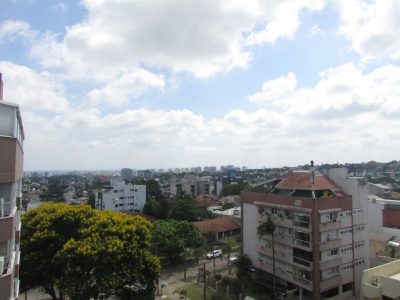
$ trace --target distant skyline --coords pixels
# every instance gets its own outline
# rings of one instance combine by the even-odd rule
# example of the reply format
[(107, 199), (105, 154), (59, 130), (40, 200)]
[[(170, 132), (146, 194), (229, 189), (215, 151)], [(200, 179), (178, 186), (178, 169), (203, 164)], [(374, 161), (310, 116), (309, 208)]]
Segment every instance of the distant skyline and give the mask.
[(395, 0), (358, 1), (354, 0), (288, 0), (276, 1), (254, 0), (151, 0), (126, 0), (116, 1), (94, 0), (70, 1), (40, 0), (4, 0), (0, 12), (0, 71), (4, 76), (4, 100), (20, 104), (26, 134), (25, 149), (25, 170), (116, 170), (126, 167), (141, 169), (233, 164), (253, 168), (303, 165), (314, 159), (316, 164), (397, 160), (400, 141), (400, 2)]

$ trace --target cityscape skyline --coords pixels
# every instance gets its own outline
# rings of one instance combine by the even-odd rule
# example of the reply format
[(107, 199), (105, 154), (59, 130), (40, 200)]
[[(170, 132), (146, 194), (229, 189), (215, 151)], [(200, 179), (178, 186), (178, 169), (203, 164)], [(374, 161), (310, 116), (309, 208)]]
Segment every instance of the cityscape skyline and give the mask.
[(393, 0), (357, 1), (288, 1), (266, 2), (258, 0), (246, 1), (118, 1), (59, 1), (10, 0), (3, 2), (0, 14), (0, 68), (4, 83), (4, 100), (19, 104), (23, 116), (26, 135), (25, 148), (25, 170), (81, 169), (115, 169), (131, 166), (140, 169), (157, 167), (235, 164), (251, 168), (265, 166), (299, 165), (312, 159), (317, 163), (384, 161), (397, 160), (400, 143), (400, 53), (399, 4)]

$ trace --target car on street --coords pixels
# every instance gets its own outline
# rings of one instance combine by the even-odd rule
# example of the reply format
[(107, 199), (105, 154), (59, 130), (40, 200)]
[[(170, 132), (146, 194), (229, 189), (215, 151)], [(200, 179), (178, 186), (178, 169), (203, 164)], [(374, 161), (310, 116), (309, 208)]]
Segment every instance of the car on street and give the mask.
[(206, 259), (211, 259), (219, 257), (223, 255), (222, 250), (215, 250), (213, 251), (212, 251), (208, 253), (207, 253), (206, 257), (208, 258)]
[(237, 263), (239, 259), (239, 256), (238, 255), (235, 255), (231, 256), (228, 260), (228, 265), (232, 265)]

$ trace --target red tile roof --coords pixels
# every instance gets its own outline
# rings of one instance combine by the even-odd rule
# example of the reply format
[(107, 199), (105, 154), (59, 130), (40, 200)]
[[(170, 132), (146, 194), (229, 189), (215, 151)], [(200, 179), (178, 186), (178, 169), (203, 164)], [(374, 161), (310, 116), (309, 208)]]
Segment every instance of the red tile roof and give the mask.
[(291, 172), (284, 175), (282, 181), (275, 186), (275, 187), (279, 189), (308, 190), (331, 190), (340, 189), (332, 180), (325, 176), (321, 175), (314, 175), (314, 183), (312, 183), (312, 174), (308, 171), (303, 172)]
[(240, 229), (240, 227), (231, 217), (225, 216), (223, 216), (218, 218), (206, 220), (195, 222), (193, 222), (193, 224), (200, 233), (203, 234), (211, 232), (223, 232)]

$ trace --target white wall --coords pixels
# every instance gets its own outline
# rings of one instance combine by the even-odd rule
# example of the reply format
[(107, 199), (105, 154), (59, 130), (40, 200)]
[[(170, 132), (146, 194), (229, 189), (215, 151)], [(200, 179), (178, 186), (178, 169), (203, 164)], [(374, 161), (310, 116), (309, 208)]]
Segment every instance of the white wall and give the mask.
[[(96, 193), (96, 209), (107, 209), (115, 211), (122, 211), (143, 212), (143, 208), (145, 204), (146, 198), (146, 185), (136, 185), (119, 183), (119, 184), (113, 186), (112, 189), (107, 190), (103, 189), (102, 192)], [(99, 197), (102, 197), (102, 201), (100, 201)], [(99, 206), (103, 203), (103, 207)]]
[(243, 203), (242, 219), (244, 220), (243, 225), (243, 233), (242, 237), (243, 241), (243, 254), (245, 254), (249, 257), (253, 264), (258, 264), (258, 258), (257, 245), (259, 238), (257, 235), (257, 227), (259, 226), (258, 219), (258, 207), (252, 204)]

